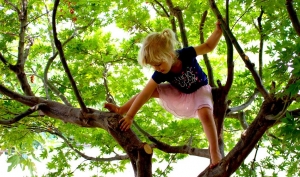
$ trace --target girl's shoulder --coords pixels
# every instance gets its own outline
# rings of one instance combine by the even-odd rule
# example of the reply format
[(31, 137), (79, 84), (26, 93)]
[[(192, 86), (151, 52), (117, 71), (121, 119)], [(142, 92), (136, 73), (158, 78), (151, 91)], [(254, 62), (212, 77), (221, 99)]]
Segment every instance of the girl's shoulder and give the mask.
[(195, 50), (194, 47), (191, 46), (189, 47), (182, 48), (176, 51), (180, 60), (185, 61), (189, 60), (188, 61), (195, 59), (197, 55)]

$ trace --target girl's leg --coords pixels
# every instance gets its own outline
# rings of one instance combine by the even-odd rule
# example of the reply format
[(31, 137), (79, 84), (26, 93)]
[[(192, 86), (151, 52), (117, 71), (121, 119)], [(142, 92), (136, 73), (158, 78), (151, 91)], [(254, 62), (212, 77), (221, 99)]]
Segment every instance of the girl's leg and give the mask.
[(198, 115), (203, 126), (204, 131), (209, 142), (210, 149), (210, 153), (212, 165), (216, 165), (221, 159), (222, 158), (219, 149), (218, 140), (216, 127), (213, 118), (213, 113), (211, 109), (206, 107), (205, 107), (198, 110)]
[[(110, 112), (114, 112), (122, 115), (126, 113), (127, 113), (127, 112), (130, 108), (132, 104), (138, 95), (139, 94), (137, 94), (124, 104), (124, 105), (120, 107), (114, 104), (110, 103), (106, 103), (104, 104), (104, 108), (108, 109)], [(151, 98), (158, 98), (159, 96), (159, 94), (156, 88), (155, 91), (152, 93)]]

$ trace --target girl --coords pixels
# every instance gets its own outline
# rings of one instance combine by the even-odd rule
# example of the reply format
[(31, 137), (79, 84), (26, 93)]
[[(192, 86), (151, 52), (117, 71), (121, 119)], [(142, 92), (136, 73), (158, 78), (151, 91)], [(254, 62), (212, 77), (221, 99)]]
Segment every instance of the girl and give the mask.
[[(211, 88), (208, 84), (207, 76), (202, 70), (195, 58), (199, 55), (206, 54), (214, 49), (222, 36), (222, 31), (220, 27), (220, 23), (217, 23), (214, 31), (205, 43), (195, 47), (188, 47), (175, 51), (175, 47), (177, 43), (174, 32), (168, 28), (160, 33), (151, 33), (145, 38), (142, 46), (139, 52), (138, 60), (141, 65), (150, 65), (156, 70), (142, 91), (120, 107), (114, 104), (106, 103), (104, 107), (111, 111), (125, 116), (120, 121), (120, 127), (122, 131), (128, 130), (132, 124), (134, 117), (140, 108), (152, 97), (159, 98), (162, 106), (168, 111), (178, 117), (198, 117), (203, 125), (204, 131), (209, 141), (211, 160), (211, 167), (215, 166), (222, 159), (219, 150), (217, 133), (213, 117), (213, 103), (212, 99)], [(170, 83), (161, 83), (166, 81)]]

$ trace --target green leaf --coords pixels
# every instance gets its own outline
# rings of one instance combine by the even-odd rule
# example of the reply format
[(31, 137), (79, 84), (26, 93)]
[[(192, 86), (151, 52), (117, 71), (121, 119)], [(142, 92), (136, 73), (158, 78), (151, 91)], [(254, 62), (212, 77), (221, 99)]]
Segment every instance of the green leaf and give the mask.
[(8, 166), (8, 172), (9, 172), (14, 168), (20, 163), (20, 156), (18, 155), (13, 155), (9, 157), (7, 161), (7, 162), (11, 164)]

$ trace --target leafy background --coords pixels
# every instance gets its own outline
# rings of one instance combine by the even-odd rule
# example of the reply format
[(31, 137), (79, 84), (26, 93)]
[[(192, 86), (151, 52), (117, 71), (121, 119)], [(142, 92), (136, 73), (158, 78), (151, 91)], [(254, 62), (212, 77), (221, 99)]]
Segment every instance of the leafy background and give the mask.
[[(72, 74), (87, 106), (104, 111), (103, 106), (109, 92), (118, 105), (124, 103), (134, 95), (138, 93), (149, 77), (150, 69), (144, 69), (137, 64), (136, 57), (141, 41), (149, 32), (160, 31), (166, 28), (171, 28), (169, 19), (155, 1), (149, 0), (87, 1), (61, 0), (57, 17), (59, 39), (63, 42), (67, 42), (63, 48)], [(41, 175), (35, 173), (36, 169), (33, 159), (43, 160), (49, 158), (49, 154), (54, 153), (47, 165), (48, 173), (44, 176), (71, 176), (77, 169), (82, 171), (99, 168), (102, 174), (115, 173), (123, 170), (130, 160), (123, 160), (116, 163), (105, 161), (85, 161), (75, 169), (70, 167), (70, 162), (81, 157), (66, 142), (70, 143), (75, 149), (82, 151), (87, 147), (99, 149), (99, 153), (92, 156), (100, 158), (113, 154), (123, 154), (122, 150), (115, 140), (104, 130), (83, 128), (48, 117), (41, 118), (36, 114), (9, 126), (0, 125), (0, 148), (8, 154), (9, 172), (19, 165), (24, 169), (28, 169), (32, 175)], [(286, 81), (292, 73), (300, 77), (300, 38), (296, 36), (288, 17), (283, 0), (273, 1), (231, 0), (230, 5), (230, 28), (254, 63), (258, 63), (259, 37), (256, 19), (259, 15), (261, 8), (265, 11), (263, 18), (264, 48), (263, 83), (269, 90), (272, 81), (276, 82), (276, 91), (280, 91), (286, 87)], [(72, 106), (79, 107), (71, 86), (58, 57), (52, 59), (56, 51), (53, 45), (51, 30), (51, 11), (53, 7), (53, 1), (28, 1), (28, 23), (27, 40), (34, 40), (25, 67), (26, 75), (35, 96), (46, 97), (48, 92), (49, 99), (59, 102), (64, 102), (50, 89), (45, 87), (43, 83), (47, 73), (48, 80), (60, 93), (64, 95)], [(288, 115), (281, 122), (269, 130), (261, 140), (257, 147), (267, 149), (268, 155), (263, 160), (243, 164), (236, 172), (236, 176), (266, 176), (266, 171), (277, 177), (282, 170), (289, 176), (299, 176), (300, 137), (299, 119)], [(135, 119), (142, 128), (153, 136), (171, 145), (182, 145), (187, 144), (192, 136), (192, 147), (206, 148), (208, 144), (199, 121), (195, 119), (183, 120), (176, 119), (160, 107), (155, 100), (151, 100), (141, 109)], [(0, 3), (0, 21), (1, 25), (0, 36), (0, 51), (5, 56), (9, 63), (14, 64), (18, 48), (18, 35), (20, 26), (17, 14), (9, 3), (19, 6), (19, 1), (11, 0)], [(184, 19), (189, 45), (199, 45), (199, 34), (198, 29), (201, 15), (205, 10), (209, 11), (204, 30), (206, 39), (215, 27), (216, 18), (211, 11), (207, 1), (179, 1), (173, 0), (174, 5), (184, 9)], [(234, 54), (235, 74), (233, 85), (229, 93), (229, 98), (232, 102), (230, 106), (236, 106), (242, 104), (252, 95), (255, 85), (250, 73), (245, 67), (238, 55)], [(222, 38), (215, 52), (208, 55), (214, 72), (214, 77), (224, 83), (227, 77), (226, 60), (226, 41)], [(224, 131), (225, 153), (231, 150), (244, 130), (238, 120), (231, 118), (226, 118), (224, 124)], [(180, 154), (169, 154), (155, 149), (153, 163), (171, 163), (166, 169), (156, 169), (154, 176), (166, 176), (172, 170), (172, 164), (188, 156)], [(28, 108), (0, 94), (0, 119), (11, 119)], [(14, 73), (10, 72), (7, 66), (1, 63), (0, 78), (9, 89), (22, 93)], [(251, 123), (261, 106), (262, 99), (259, 95), (253, 104), (245, 110), (247, 123)], [(299, 81), (285, 91), (294, 94), (299, 94)], [(299, 109), (299, 98), (290, 106), (288, 110)], [(133, 128), (145, 143), (150, 141)], [(223, 1), (217, 1), (221, 11), (224, 12)], [(108, 26), (115, 26), (122, 30), (115, 32)], [(299, 10), (300, 2), (294, 1), (295, 9)], [(46, 131), (56, 129), (61, 136)], [(200, 56), (199, 61), (205, 70), (205, 64)], [(36, 149), (42, 149), (42, 154), (36, 154)], [(277, 163), (278, 159), (284, 159), (281, 164)]]

